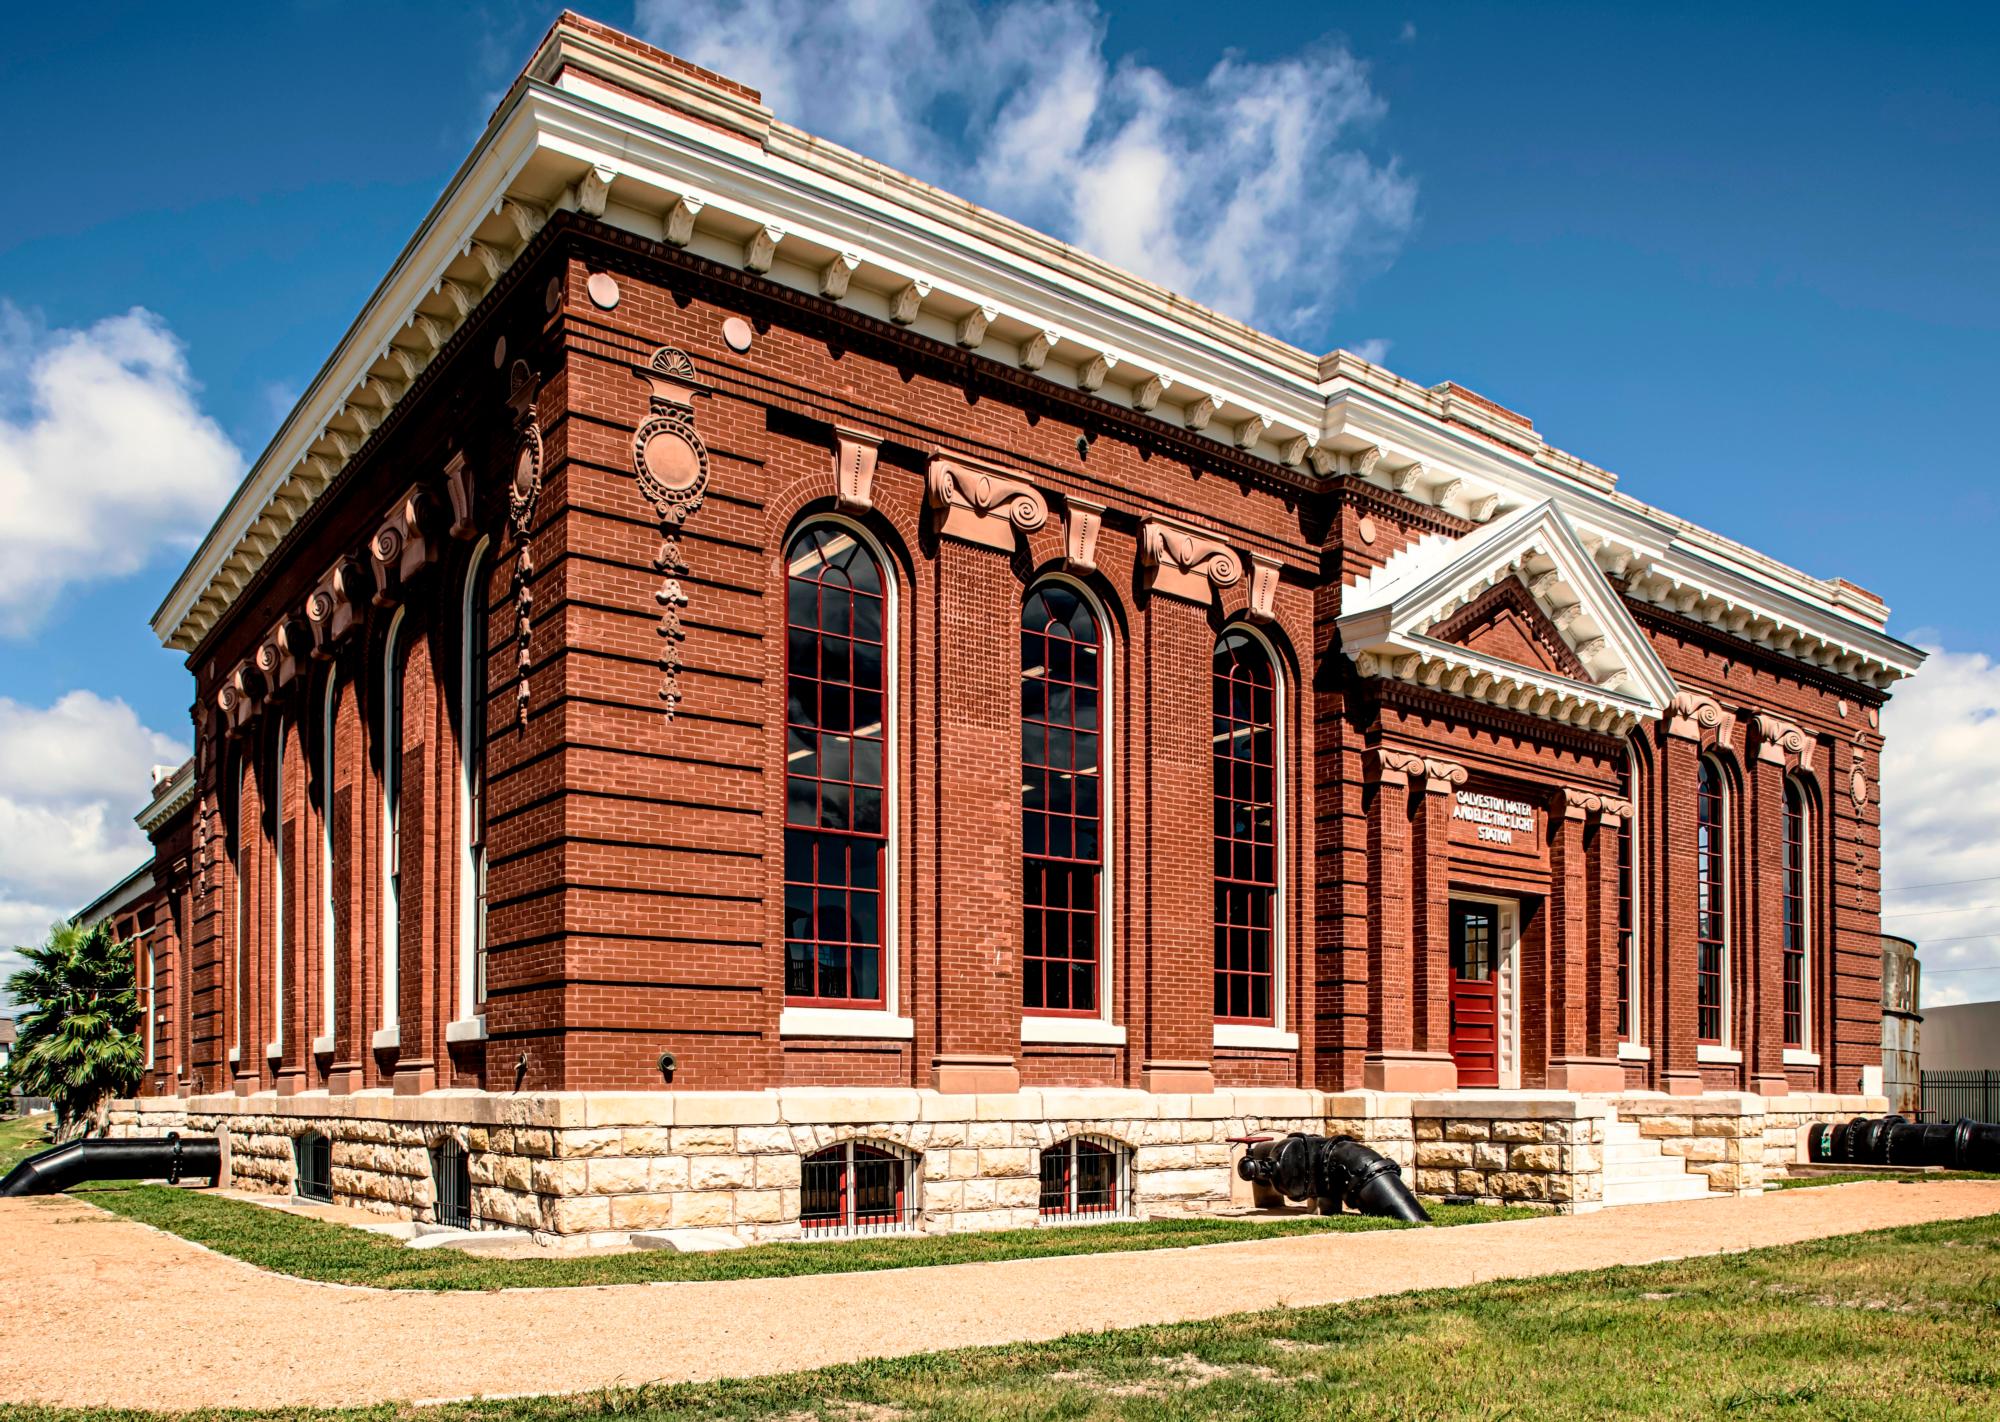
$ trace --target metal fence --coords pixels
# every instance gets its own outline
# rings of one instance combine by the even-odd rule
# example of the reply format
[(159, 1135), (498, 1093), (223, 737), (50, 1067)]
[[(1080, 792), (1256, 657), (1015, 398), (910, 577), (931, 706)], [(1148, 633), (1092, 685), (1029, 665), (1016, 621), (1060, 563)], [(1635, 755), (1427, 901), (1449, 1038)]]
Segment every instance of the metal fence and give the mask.
[(1985, 1122), (2000, 1121), (2000, 1070), (1956, 1070), (1952, 1071), (1924, 1071), (1921, 1076), (1922, 1106), (1929, 1120), (1948, 1122), (1964, 1118)]

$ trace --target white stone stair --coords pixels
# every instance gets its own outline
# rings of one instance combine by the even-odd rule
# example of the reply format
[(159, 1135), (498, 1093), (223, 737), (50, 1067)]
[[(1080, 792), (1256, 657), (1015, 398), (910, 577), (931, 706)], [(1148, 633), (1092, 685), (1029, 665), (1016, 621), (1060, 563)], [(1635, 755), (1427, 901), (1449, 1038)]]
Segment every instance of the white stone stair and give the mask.
[(1682, 1158), (1665, 1154), (1657, 1140), (1642, 1136), (1638, 1124), (1613, 1117), (1606, 1122), (1603, 1155), (1604, 1172), (1603, 1203), (1606, 1207), (1707, 1198), (1711, 1196), (1705, 1176), (1687, 1171)]

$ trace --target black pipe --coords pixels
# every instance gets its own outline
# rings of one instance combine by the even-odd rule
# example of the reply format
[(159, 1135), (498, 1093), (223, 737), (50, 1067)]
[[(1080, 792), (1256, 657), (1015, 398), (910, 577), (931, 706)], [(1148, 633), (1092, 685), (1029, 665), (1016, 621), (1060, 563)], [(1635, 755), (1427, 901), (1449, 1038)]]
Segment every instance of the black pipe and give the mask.
[(1274, 1189), (1290, 1200), (1316, 1200), (1322, 1213), (1338, 1213), (1344, 1204), (1362, 1214), (1427, 1224), (1431, 1218), (1403, 1183), (1398, 1166), (1349, 1135), (1330, 1138), (1293, 1133), (1281, 1139), (1252, 1140), (1237, 1167), (1240, 1179)]
[(73, 1140), (27, 1158), (0, 1180), (0, 1198), (58, 1193), (84, 1181), (120, 1179), (164, 1179), (172, 1185), (187, 1177), (204, 1177), (214, 1181), (220, 1176), (220, 1143), (216, 1137), (182, 1137), (176, 1132), (165, 1137)]
[(1954, 1123), (1913, 1124), (1897, 1114), (1879, 1118), (1857, 1118), (1846, 1123), (1815, 1125), (1808, 1134), (1808, 1158), (1818, 1164), (1845, 1163), (1939, 1168), (2000, 1173), (2000, 1126), (1964, 1118)]

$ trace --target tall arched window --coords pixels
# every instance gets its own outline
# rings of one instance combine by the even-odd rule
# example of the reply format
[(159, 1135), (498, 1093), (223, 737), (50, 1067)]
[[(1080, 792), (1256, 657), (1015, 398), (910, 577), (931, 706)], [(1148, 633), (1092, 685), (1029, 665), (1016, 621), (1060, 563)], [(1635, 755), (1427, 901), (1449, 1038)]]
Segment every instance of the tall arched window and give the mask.
[(1809, 816), (1804, 791), (1797, 781), (1788, 778), (1785, 784), (1783, 840), (1783, 1047), (1802, 1051), (1808, 1047), (1810, 904)]
[(460, 872), (459, 1017), (470, 1020), (479, 1012), (486, 996), (486, 918), (485, 775), (487, 668), (486, 538), (481, 540), (472, 553), (464, 588), (462, 614), (460, 776)]
[[(399, 607), (393, 615), (385, 641), (381, 754), (382, 874), (381, 936), (382, 960), (382, 1033), (396, 1032), (400, 1021), (399, 960), (401, 840), (400, 817), (402, 750), (402, 629), (405, 609)], [(395, 1044), (393, 1039), (381, 1041), (383, 1046)]]
[(1618, 955), (1616, 968), (1617, 1030), (1620, 1042), (1639, 1041), (1640, 936), (1638, 930), (1637, 905), (1643, 901), (1640, 891), (1640, 824), (1645, 814), (1641, 788), (1641, 760), (1635, 746), (1628, 749), (1628, 792), (1634, 813), (1619, 822), (1617, 847), (1618, 859)]
[(232, 916), (232, 981), (231, 990), (233, 1029), (230, 1061), (240, 1063), (243, 1043), (243, 957), (246, 943), (245, 922), (250, 907), (249, 878), (251, 855), (249, 851), (251, 826), (245, 823), (248, 756), (239, 750), (236, 760), (234, 838), (235, 907)]
[(280, 1055), (284, 1046), (285, 965), (286, 945), (284, 813), (287, 728), (285, 721), (280, 717), (276, 723), (274, 767), (270, 802), (266, 809), (270, 850), (268, 861), (273, 868), (271, 886), (273, 910), (271, 997), (272, 1038), (267, 1047), (267, 1055), (274, 1058)]
[(1728, 904), (1729, 847), (1727, 833), (1727, 791), (1722, 769), (1710, 758), (1700, 761), (1697, 801), (1696, 887), (1697, 891), (1697, 1042), (1716, 1046), (1725, 1043), (1726, 999), (1730, 932)]
[(1278, 685), (1268, 645), (1247, 629), (1233, 628), (1217, 640), (1213, 663), (1214, 919), (1214, 1017), (1217, 1022), (1274, 1026), (1278, 954), (1281, 946), (1277, 907), (1280, 866), (1278, 831)]
[(847, 525), (823, 521), (797, 534), (787, 553), (787, 799), (785, 844), (786, 994), (794, 1004), (860, 1008), (881, 1007), (887, 1002), (884, 950), (887, 938), (890, 809), (887, 779), (891, 766), (889, 600), (883, 569), (861, 536)]
[[(337, 933), (335, 867), (335, 805), (336, 737), (339, 683), (337, 673), (328, 673), (323, 700), (321, 736), (321, 920), (321, 974), (322, 978), (321, 1031), (324, 1038), (332, 1039), (336, 1030), (336, 997)], [(325, 1048), (332, 1050), (330, 1039)]]
[(1093, 1016), (1101, 1011), (1102, 934), (1109, 921), (1103, 905), (1104, 630), (1090, 600), (1070, 583), (1051, 580), (1035, 587), (1023, 603), (1021, 634), (1021, 705), (1024, 925), (1023, 1006), (1031, 1014)]

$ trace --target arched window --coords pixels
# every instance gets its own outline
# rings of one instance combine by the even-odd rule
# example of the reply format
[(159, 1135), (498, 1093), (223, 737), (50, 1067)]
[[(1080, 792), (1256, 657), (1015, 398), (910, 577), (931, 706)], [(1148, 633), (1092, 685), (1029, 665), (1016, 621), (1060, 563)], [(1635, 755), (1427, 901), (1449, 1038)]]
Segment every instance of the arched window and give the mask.
[(234, 867), (236, 895), (231, 927), (232, 945), (231, 986), (233, 1033), (230, 1061), (240, 1063), (243, 1043), (243, 957), (246, 943), (245, 922), (250, 906), (249, 884), (251, 857), (249, 850), (251, 825), (246, 824), (248, 756), (239, 751), (236, 758), (234, 839), (235, 859)]
[(1730, 937), (1728, 894), (1729, 858), (1726, 785), (1722, 769), (1710, 758), (1701, 759), (1697, 795), (1696, 889), (1697, 893), (1697, 1042), (1706, 1045), (1722, 1045), (1725, 1039), (1728, 964)]
[(335, 800), (336, 744), (339, 680), (337, 674), (328, 673), (323, 701), (321, 736), (321, 919), (322, 1031), (330, 1051), (336, 1028), (336, 999), (337, 933), (335, 867)]
[(284, 816), (287, 727), (283, 718), (276, 721), (274, 769), (270, 802), (266, 809), (272, 871), (271, 889), (273, 909), (271, 1004), (272, 1039), (267, 1046), (267, 1055), (275, 1059), (283, 1052), (284, 1038), (286, 930)]
[(1617, 1013), (1617, 1032), (1620, 1041), (1637, 1042), (1640, 1038), (1638, 997), (1640, 944), (1635, 906), (1642, 901), (1639, 892), (1639, 824), (1644, 814), (1639, 756), (1636, 749), (1628, 749), (1629, 769), (1628, 790), (1634, 813), (1619, 822), (1617, 850), (1618, 856), (1618, 954), (1616, 967)]
[(1214, 1019), (1219, 1023), (1274, 1025), (1278, 954), (1281, 946), (1277, 907), (1281, 852), (1278, 837), (1278, 688), (1272, 656), (1264, 641), (1244, 628), (1227, 630), (1215, 646), (1213, 665), (1214, 923)]
[(850, 1141), (831, 1146), (806, 1156), (802, 1164), (801, 1227), (810, 1236), (881, 1233), (904, 1229), (912, 1222), (908, 1194), (909, 1159), (897, 1151)]
[(1047, 581), (1034, 588), (1023, 603), (1021, 634), (1021, 711), (1024, 907), (1023, 1007), (1030, 1014), (1092, 1016), (1099, 1014), (1103, 932), (1110, 921), (1103, 902), (1104, 658), (1102, 625), (1089, 599), (1067, 581)]
[(1784, 795), (1782, 916), (1783, 920), (1783, 1047), (1804, 1051), (1808, 1046), (1810, 915), (1809, 815), (1804, 791), (1796, 780), (1786, 779)]
[(791, 1003), (843, 1007), (880, 1007), (886, 1003), (884, 950), (890, 900), (888, 776), (891, 768), (889, 601), (882, 568), (862, 537), (846, 525), (828, 522), (810, 525), (793, 540), (787, 556), (787, 802), (785, 838), (786, 996)]
[(485, 570), (488, 541), (483, 538), (473, 551), (464, 586), (462, 620), (460, 761), (460, 834), (461, 838), (458, 1016), (469, 1020), (479, 1013), (486, 997), (486, 921), (485, 766), (487, 693), (487, 604)]
[[(405, 609), (398, 607), (391, 621), (385, 641), (381, 756), (382, 874), (381, 937), (382, 959), (382, 1029), (385, 1034), (398, 1031), (400, 1019), (399, 964), (401, 840), (400, 815), (402, 752), (402, 629)], [(400, 1044), (392, 1038), (381, 1042), (383, 1046)]]
[(309, 1131), (294, 1139), (295, 1193), (301, 1199), (323, 1203), (332, 1202), (330, 1139), (319, 1131)]
[(1046, 1220), (1101, 1219), (1129, 1214), (1128, 1152), (1115, 1144), (1078, 1136), (1050, 1146), (1042, 1151), (1040, 1165), (1040, 1214)]

